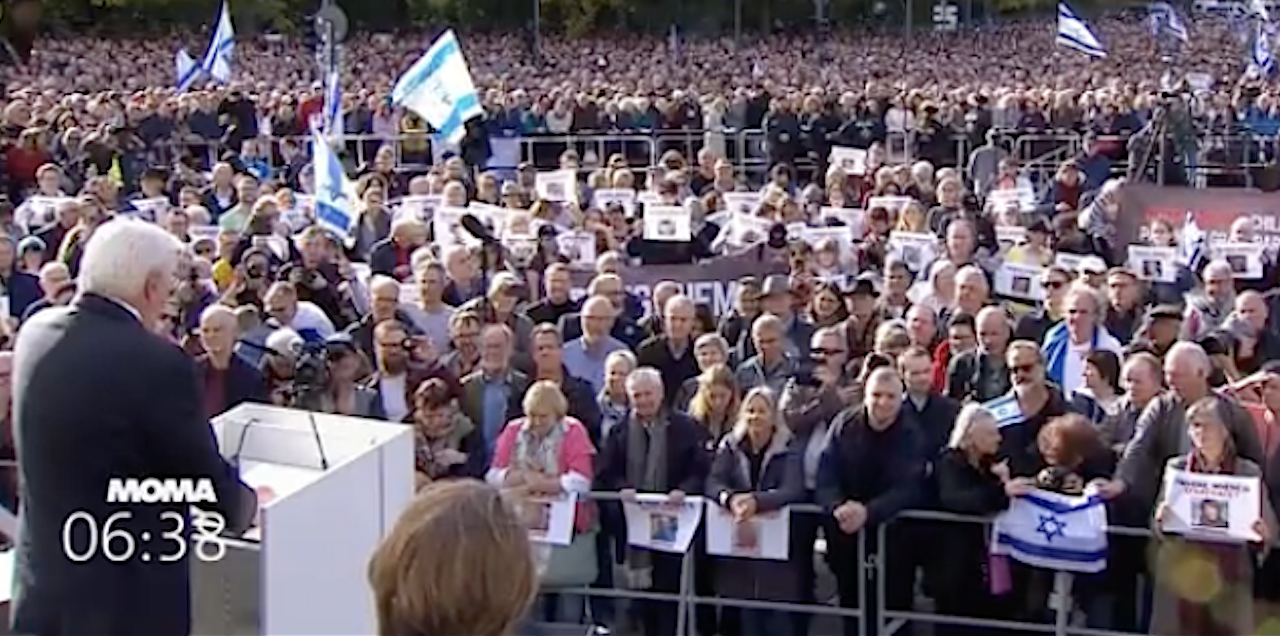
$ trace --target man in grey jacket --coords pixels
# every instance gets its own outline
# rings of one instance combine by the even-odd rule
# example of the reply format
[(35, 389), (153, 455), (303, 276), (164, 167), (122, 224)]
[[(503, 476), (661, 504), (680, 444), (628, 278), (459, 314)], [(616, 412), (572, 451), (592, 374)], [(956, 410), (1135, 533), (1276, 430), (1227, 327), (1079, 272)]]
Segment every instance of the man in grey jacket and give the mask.
[(1251, 415), (1232, 398), (1213, 391), (1208, 382), (1211, 364), (1207, 355), (1198, 344), (1180, 341), (1171, 349), (1164, 362), (1164, 370), (1170, 390), (1150, 403), (1138, 419), (1135, 436), (1127, 446), (1119, 464), (1115, 478), (1103, 485), (1102, 493), (1110, 499), (1128, 492), (1135, 504), (1141, 502), (1143, 512), (1150, 514), (1162, 479), (1165, 464), (1168, 459), (1190, 452), (1185, 413), (1189, 406), (1202, 399), (1210, 397), (1220, 400), (1225, 423), (1231, 433), (1238, 455), (1256, 462), (1262, 462), (1263, 453)]

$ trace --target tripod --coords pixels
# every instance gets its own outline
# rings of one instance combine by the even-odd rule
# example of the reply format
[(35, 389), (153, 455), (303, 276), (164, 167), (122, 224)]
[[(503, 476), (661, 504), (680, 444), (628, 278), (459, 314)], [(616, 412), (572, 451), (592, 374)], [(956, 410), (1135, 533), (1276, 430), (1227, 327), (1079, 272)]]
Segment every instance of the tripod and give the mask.
[[(1170, 175), (1174, 177), (1176, 183), (1186, 183), (1188, 178), (1189, 161), (1195, 148), (1188, 148), (1189, 143), (1179, 132), (1175, 115), (1170, 114), (1177, 105), (1172, 97), (1158, 107), (1148, 123), (1131, 142), (1132, 146), (1129, 157), (1130, 161), (1126, 176), (1126, 181), (1135, 182), (1143, 180), (1150, 174), (1154, 182), (1161, 185), (1166, 184)], [(1178, 172), (1174, 175), (1167, 174), (1167, 169), (1171, 165)], [(1173, 142), (1172, 155), (1168, 155), (1170, 142)], [(1152, 159), (1157, 158), (1157, 163), (1152, 167)]]

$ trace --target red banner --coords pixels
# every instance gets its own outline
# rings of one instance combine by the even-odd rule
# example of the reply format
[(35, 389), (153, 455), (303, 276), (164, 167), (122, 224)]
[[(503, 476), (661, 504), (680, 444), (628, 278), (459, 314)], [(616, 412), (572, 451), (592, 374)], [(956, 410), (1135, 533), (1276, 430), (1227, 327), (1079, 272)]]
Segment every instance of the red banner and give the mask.
[(1209, 234), (1211, 243), (1225, 241), (1232, 225), (1238, 218), (1246, 218), (1257, 240), (1272, 245), (1280, 245), (1280, 194), (1233, 188), (1200, 189), (1137, 184), (1125, 186), (1122, 192), (1121, 214), (1116, 223), (1125, 244), (1146, 238), (1146, 226), (1153, 220), (1162, 219), (1168, 222), (1177, 230), (1191, 214), (1199, 228)]

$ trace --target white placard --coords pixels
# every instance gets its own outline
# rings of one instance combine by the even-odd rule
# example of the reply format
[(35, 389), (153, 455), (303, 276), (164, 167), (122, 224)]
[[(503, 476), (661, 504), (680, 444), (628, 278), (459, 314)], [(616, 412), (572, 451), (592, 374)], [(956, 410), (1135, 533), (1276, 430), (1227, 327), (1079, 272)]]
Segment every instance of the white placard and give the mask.
[(562, 255), (568, 260), (571, 265), (589, 268), (594, 268), (596, 257), (596, 236), (589, 232), (564, 232), (556, 236), (557, 247)]
[(481, 202), (473, 201), (468, 205), (468, 210), (490, 229), (496, 235), (500, 229), (505, 227), (507, 219), (512, 211), (498, 206)]
[(789, 508), (756, 515), (742, 522), (735, 522), (731, 512), (717, 505), (707, 505), (707, 551), (709, 555), (785, 561), (789, 559), (789, 541), (790, 513)]
[(1033, 189), (1025, 186), (1011, 189), (992, 190), (988, 193), (987, 204), (987, 210), (992, 213), (1002, 212), (1012, 209), (1022, 212), (1033, 212), (1037, 206), (1037, 200)]
[(866, 175), (866, 167), (867, 151), (863, 149), (833, 146), (829, 158), (830, 165), (839, 167), (847, 175)]
[(635, 190), (631, 189), (600, 189), (593, 192), (593, 206), (603, 211), (611, 204), (616, 203), (622, 207), (628, 217), (634, 217), (637, 198), (637, 194)]
[(847, 255), (852, 252), (853, 236), (851, 228), (835, 226), (836, 227), (805, 227), (801, 234), (801, 239), (807, 244), (813, 247), (826, 239), (834, 239), (838, 243), (841, 254)]
[(1222, 243), (1213, 247), (1215, 258), (1226, 261), (1231, 267), (1235, 279), (1256, 280), (1262, 278), (1264, 270), (1263, 261), (1264, 243)]
[(137, 199), (129, 201), (130, 206), (138, 212), (138, 216), (143, 219), (154, 222), (162, 221), (160, 213), (168, 210), (172, 205), (168, 198), (162, 196), (143, 199)]
[(878, 207), (886, 209), (891, 214), (891, 218), (896, 218), (901, 209), (914, 200), (912, 197), (904, 196), (878, 196), (869, 198), (866, 206), (868, 210)]
[(1055, 255), (1055, 264), (1068, 272), (1074, 277), (1079, 270), (1081, 264), (1087, 256), (1060, 252)]
[(688, 210), (682, 206), (654, 206), (645, 208), (643, 239), (652, 241), (675, 242), (688, 242), (692, 240), (691, 221), (691, 216)]
[(266, 236), (253, 236), (251, 239), (251, 245), (256, 248), (267, 250), (281, 261), (289, 261), (289, 249), (288, 240), (283, 237), (274, 234)]
[(16, 224), (32, 233), (55, 219), (57, 206), (63, 202), (73, 200), (73, 197), (54, 197), (37, 195), (26, 198), (15, 211), (14, 218)]
[(1171, 247), (1156, 247), (1129, 245), (1128, 267), (1141, 278), (1158, 282), (1173, 283), (1177, 281), (1177, 248)]
[(533, 496), (519, 499), (515, 503), (522, 520), (528, 529), (530, 541), (563, 546), (571, 544), (573, 534), (577, 499), (577, 493), (569, 492), (554, 496)]
[(804, 231), (808, 228), (807, 224), (803, 222), (794, 222), (786, 224), (787, 240), (790, 242), (802, 240)]
[(702, 517), (704, 500), (698, 496), (686, 497), (679, 506), (668, 503), (668, 496), (663, 494), (637, 494), (635, 502), (624, 502), (623, 507), (627, 528), (627, 540), (630, 545), (664, 552), (685, 553), (688, 549)]
[(820, 210), (819, 220), (833, 219), (850, 228), (854, 237), (861, 237), (865, 231), (865, 210), (861, 209), (851, 208), (822, 207)]
[(577, 190), (576, 173), (572, 170), (559, 170), (554, 172), (536, 173), (535, 178), (535, 190), (539, 198), (553, 202), (577, 202)]
[(891, 254), (904, 261), (913, 272), (921, 272), (927, 266), (935, 260), (938, 241), (936, 235), (925, 233), (916, 233), (896, 231), (890, 233), (889, 240)]
[(209, 240), (214, 242), (216, 246), (218, 236), (220, 232), (220, 228), (215, 225), (193, 225), (188, 227), (188, 235), (190, 236), (192, 243), (202, 240)]
[(1004, 262), (996, 272), (993, 285), (997, 295), (1026, 300), (1037, 301), (1044, 299), (1044, 292), (1041, 286), (1040, 281), (1043, 271), (1040, 267)]
[(461, 226), (461, 219), (470, 211), (466, 208), (447, 206), (442, 206), (436, 210), (432, 220), (433, 234), (436, 243), (441, 245), (462, 243), (463, 244), (473, 244), (480, 242), (472, 236)]
[(409, 215), (425, 223), (431, 222), (435, 212), (443, 205), (443, 197), (439, 195), (409, 195), (399, 199), (395, 206), (395, 217), (399, 218), (403, 215)]
[(725, 245), (734, 248), (743, 248), (767, 241), (772, 224), (770, 220), (759, 217), (732, 212), (728, 221), (721, 225), (722, 229), (713, 246)]
[(1261, 517), (1261, 502), (1262, 492), (1259, 478), (1218, 475), (1166, 469), (1164, 479), (1164, 510), (1161, 526), (1164, 532), (1203, 540), (1231, 543), (1255, 542), (1263, 540), (1252, 528)]
[(636, 194), (636, 202), (643, 205), (646, 208), (654, 206), (662, 205), (662, 198), (657, 192), (651, 191), (643, 191)]
[(760, 192), (727, 192), (722, 195), (725, 205), (725, 209), (731, 212), (754, 216), (759, 209), (764, 198)]
[(997, 241), (1002, 247), (1007, 248), (1019, 245), (1026, 242), (1027, 236), (1027, 228), (1019, 226), (1000, 225), (995, 227)]

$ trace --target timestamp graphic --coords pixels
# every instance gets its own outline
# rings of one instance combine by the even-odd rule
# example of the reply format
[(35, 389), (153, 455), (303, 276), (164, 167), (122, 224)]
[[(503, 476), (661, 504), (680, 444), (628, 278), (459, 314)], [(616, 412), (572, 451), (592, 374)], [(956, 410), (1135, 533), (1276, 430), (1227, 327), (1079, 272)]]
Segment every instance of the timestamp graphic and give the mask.
[(141, 519), (131, 511), (117, 511), (99, 520), (87, 511), (74, 511), (63, 521), (62, 536), (64, 555), (70, 561), (80, 563), (87, 562), (99, 555), (111, 562), (141, 561), (167, 563), (179, 561), (191, 553), (195, 558), (205, 562), (217, 562), (225, 556), (227, 549), (226, 540), (221, 535), (227, 524), (221, 514), (192, 507), (190, 523), (185, 515), (173, 510), (161, 511), (158, 519), (163, 529), (155, 534), (148, 530), (136, 531), (129, 527)]

